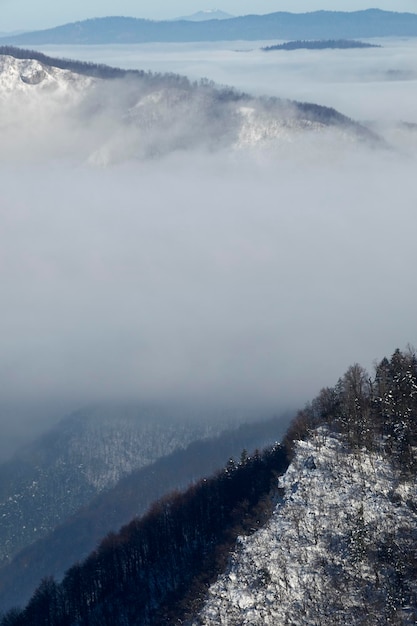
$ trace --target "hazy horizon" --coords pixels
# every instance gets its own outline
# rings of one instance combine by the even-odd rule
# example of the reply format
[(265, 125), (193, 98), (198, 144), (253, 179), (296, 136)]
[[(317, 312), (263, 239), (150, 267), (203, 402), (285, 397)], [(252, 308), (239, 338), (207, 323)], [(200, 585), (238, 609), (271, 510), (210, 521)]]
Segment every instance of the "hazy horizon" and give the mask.
[[(238, 0), (224, 0), (215, 6), (196, 5), (194, 0), (180, 0), (174, 3), (163, 0), (158, 0), (152, 4), (130, 0), (120, 0), (116, 3), (112, 0), (82, 2), (76, 0), (66, 7), (47, 0), (39, 0), (35, 5), (27, 0), (0, 0), (2, 20), (1, 31), (8, 32), (26, 30), (40, 30), (90, 18), (119, 15), (156, 20), (164, 20), (191, 15), (199, 11), (216, 8), (235, 16), (251, 14), (266, 14), (281, 11), (298, 13), (322, 10), (335, 11), (334, 1), (326, 0), (315, 1), (307, 0)], [(399, 0), (395, 3), (390, 0), (379, 0), (370, 3), (365, 0), (339, 0), (336, 11), (348, 11), (365, 10), (371, 8), (400, 12), (417, 12), (417, 0)]]

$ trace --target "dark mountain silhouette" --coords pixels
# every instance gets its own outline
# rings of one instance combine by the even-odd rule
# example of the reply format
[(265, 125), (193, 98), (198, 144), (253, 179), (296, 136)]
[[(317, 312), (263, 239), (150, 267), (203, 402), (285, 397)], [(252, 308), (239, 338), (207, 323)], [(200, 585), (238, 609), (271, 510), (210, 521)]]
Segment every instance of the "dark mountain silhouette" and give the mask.
[(287, 42), (280, 44), (272, 45), (263, 47), (262, 50), (267, 52), (279, 50), (284, 50), (288, 51), (302, 49), (320, 50), (325, 49), (339, 49), (372, 48), (382, 47), (380, 45), (372, 44), (359, 41), (342, 39), (335, 40), (300, 40)]
[(249, 15), (222, 20), (196, 21), (156, 21), (120, 16), (96, 18), (63, 25), (50, 29), (1, 38), (0, 42), (17, 45), (66, 44), (92, 44), (166, 42), (182, 42), (238, 40), (287, 39), (348, 39), (393, 36), (417, 37), (417, 14), (389, 12), (376, 9), (352, 12), (320, 11), (301, 14), (278, 12), (265, 15)]

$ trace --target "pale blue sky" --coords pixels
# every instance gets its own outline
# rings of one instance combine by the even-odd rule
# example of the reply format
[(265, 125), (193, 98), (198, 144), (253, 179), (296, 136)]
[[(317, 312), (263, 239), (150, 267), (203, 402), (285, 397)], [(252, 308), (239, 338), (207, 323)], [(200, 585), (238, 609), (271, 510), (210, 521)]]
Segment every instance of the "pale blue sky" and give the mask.
[(58, 3), (52, 0), (0, 0), (0, 31), (27, 30), (46, 28), (67, 22), (85, 19), (91, 17), (110, 15), (124, 15), (154, 19), (170, 18), (190, 14), (202, 9), (217, 8), (238, 15), (253, 13), (265, 13), (279, 11), (305, 12), (321, 9), (334, 10), (357, 10), (375, 7), (387, 10), (417, 12), (417, 0), (340, 0), (336, 2), (332, 0), (213, 0), (179, 0), (175, 2), (168, 0), (155, 0), (148, 2), (140, 0), (74, 0), (70, 3)]

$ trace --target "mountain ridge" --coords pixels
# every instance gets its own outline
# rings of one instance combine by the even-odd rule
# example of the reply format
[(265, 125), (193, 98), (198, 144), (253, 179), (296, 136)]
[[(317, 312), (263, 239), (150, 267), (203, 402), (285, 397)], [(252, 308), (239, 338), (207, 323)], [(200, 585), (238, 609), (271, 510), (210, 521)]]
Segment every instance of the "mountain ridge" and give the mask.
[(264, 15), (248, 15), (221, 20), (195, 21), (159, 21), (121, 16), (94, 18), (62, 25), (49, 29), (35, 31), (19, 35), (0, 38), (0, 44), (30, 45), (55, 44), (90, 44), (209, 41), (235, 40), (290, 39), (338, 39), (384, 37), (389, 36), (417, 36), (417, 14), (389, 12), (378, 9), (370, 9), (362, 11), (347, 12), (327, 11), (317, 11), (306, 13), (277, 12)]
[(221, 428), (213, 423), (207, 426), (197, 420), (157, 410), (115, 408), (113, 414), (100, 409), (79, 411), (64, 419), (56, 426), (34, 442), (18, 451), (12, 459), (0, 465), (0, 517), (2, 521), (0, 536), (0, 566), (8, 562), (22, 549), (46, 535), (54, 528), (100, 493), (115, 486), (118, 481), (135, 470), (148, 465), (177, 449), (185, 448), (193, 440), (212, 436)]
[[(49, 57), (41, 53), (3, 45), (0, 49), (0, 105), (5, 140), (11, 132), (9, 144), (18, 152), (19, 138), (26, 150), (29, 130), (34, 144), (45, 150), (44, 134), (52, 122), (61, 127), (66, 137), (69, 113), (74, 120), (66, 138), (46, 148), (55, 156), (71, 153), (93, 165), (104, 166), (130, 158), (145, 159), (191, 149), (210, 151), (233, 150), (252, 150), (262, 146), (279, 147), (312, 132), (326, 140), (326, 131), (332, 131), (342, 143), (348, 141), (363, 141), (381, 145), (381, 139), (365, 126), (347, 117), (330, 107), (276, 98), (254, 97), (233, 88), (221, 86), (204, 79), (192, 82), (186, 77), (173, 74), (157, 74), (140, 70), (122, 70), (107, 66)], [(26, 111), (36, 115), (35, 134), (32, 118)], [(74, 138), (73, 128), (77, 125), (81, 133)], [(18, 136), (12, 129), (16, 124), (20, 127)], [(112, 123), (101, 124), (104, 118)]]
[[(251, 451), (278, 441), (282, 436), (288, 419), (283, 416), (259, 422), (243, 424), (238, 427), (223, 431), (214, 437), (201, 438), (184, 447), (179, 446), (171, 453), (123, 475), (115, 485), (102, 490), (71, 515), (64, 519), (46, 535), (21, 550), (10, 563), (0, 568), (0, 611), (26, 603), (42, 578), (53, 575), (59, 580), (76, 559), (81, 561), (95, 548), (104, 535), (116, 531), (133, 518), (144, 514), (154, 501), (173, 489), (183, 489), (205, 475), (209, 475), (223, 466), (231, 458), (238, 460), (243, 449)], [(25, 523), (30, 524), (31, 516), (27, 514)]]
[(144, 517), (107, 536), (83, 563), (72, 566), (60, 584), (45, 578), (23, 611), (12, 611), (4, 617), (1, 626), (30, 626), (43, 623), (53, 626), (114, 626), (117, 622), (132, 626), (155, 626), (180, 623), (196, 626), (238, 626), (312, 623), (327, 626), (342, 626), (348, 622), (356, 626), (414, 623), (417, 616), (417, 564), (415, 554), (417, 503), (415, 476), (417, 465), (417, 355), (413, 352), (396, 350), (389, 361), (386, 357), (376, 365), (373, 379), (358, 363), (350, 367), (333, 388), (326, 388), (294, 419), (282, 443), (250, 456), (242, 452), (239, 464), (231, 460), (223, 470), (180, 493), (174, 492), (155, 503)]

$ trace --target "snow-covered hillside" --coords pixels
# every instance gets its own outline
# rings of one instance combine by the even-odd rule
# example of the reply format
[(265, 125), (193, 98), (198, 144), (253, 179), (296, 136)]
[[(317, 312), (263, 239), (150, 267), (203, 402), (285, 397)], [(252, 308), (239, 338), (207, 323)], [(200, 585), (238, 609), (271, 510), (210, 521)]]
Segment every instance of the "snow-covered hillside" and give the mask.
[(44, 91), (55, 96), (59, 93), (67, 97), (71, 91), (74, 93), (84, 90), (95, 81), (93, 78), (82, 76), (73, 72), (50, 66), (44, 64), (35, 59), (18, 59), (8, 55), (0, 55), (0, 83), (1, 89), (0, 94), (0, 98), (4, 100), (13, 93), (19, 92), (24, 93), (32, 98)]
[(37, 58), (16, 58), (11, 54), (0, 54), (0, 126), (2, 133), (1, 158), (30, 158), (65, 157), (100, 165), (105, 165), (133, 158), (148, 158), (186, 150), (244, 150), (265, 145), (279, 147), (301, 138), (312, 131), (319, 136), (330, 129), (336, 131), (337, 141), (375, 139), (373, 134), (332, 109), (281, 100), (254, 98), (227, 88), (221, 88), (205, 80), (196, 84), (181, 76), (152, 74), (143, 72), (129, 72), (74, 62), (58, 61), (33, 52)]
[(41, 63), (34, 59), (18, 59), (8, 55), (0, 55), (0, 127), (2, 134), (3, 151), (10, 148), (12, 144), (12, 134), (17, 139), (19, 147), (24, 148), (24, 138), (29, 151), (32, 143), (35, 139), (48, 143), (50, 132), (55, 124), (55, 132), (60, 132), (64, 117), (70, 114), (80, 103), (96, 82), (95, 79)]
[(414, 476), (406, 478), (393, 468), (384, 455), (377, 452), (350, 450), (342, 438), (323, 427), (316, 430), (308, 440), (297, 442), (295, 457), (285, 475), (279, 481), (282, 495), (267, 526), (250, 536), (240, 538), (237, 549), (232, 555), (229, 568), (209, 590), (209, 597), (201, 613), (192, 623), (208, 626), (300, 625), (391, 624), (414, 624), (417, 617), (417, 586), (410, 576), (410, 570), (416, 570), (417, 508), (417, 488)]

